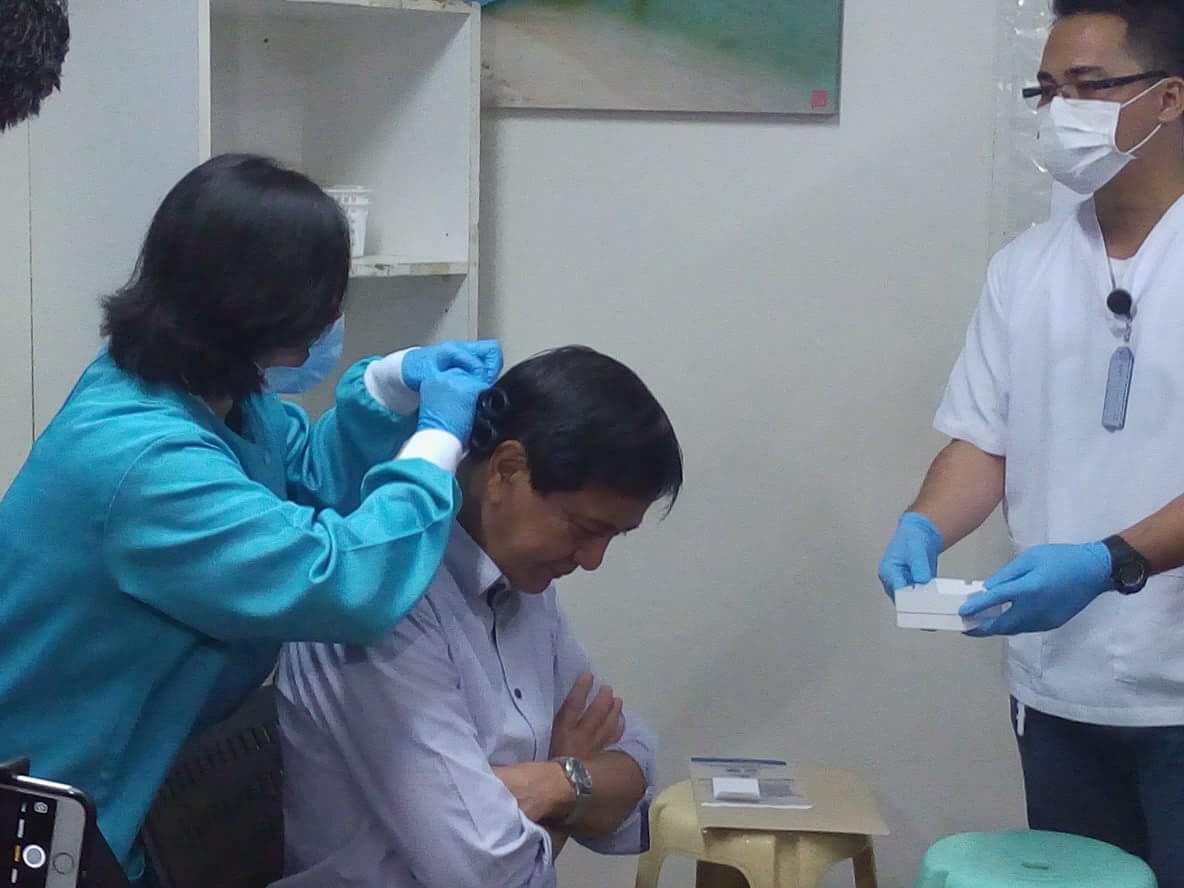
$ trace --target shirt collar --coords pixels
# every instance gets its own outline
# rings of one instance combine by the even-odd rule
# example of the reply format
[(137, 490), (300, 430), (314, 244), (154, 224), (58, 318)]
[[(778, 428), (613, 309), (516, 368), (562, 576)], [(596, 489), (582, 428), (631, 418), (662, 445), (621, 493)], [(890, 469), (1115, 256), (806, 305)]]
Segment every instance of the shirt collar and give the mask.
[(458, 522), (454, 522), (450, 539), (444, 558), (445, 565), (461, 592), (467, 596), (476, 596), (485, 594), (498, 584), (508, 587), (503, 574), (494, 562), (461, 526)]

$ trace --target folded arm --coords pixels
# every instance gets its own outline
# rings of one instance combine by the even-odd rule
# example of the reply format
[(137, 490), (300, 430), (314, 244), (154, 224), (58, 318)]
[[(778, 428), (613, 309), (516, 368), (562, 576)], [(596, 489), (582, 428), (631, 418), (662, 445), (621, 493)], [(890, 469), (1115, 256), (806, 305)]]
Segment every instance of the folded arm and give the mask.
[(517, 801), (487, 762), (438, 618), (429, 601), (424, 601), (377, 647), (344, 649), (322, 645), (296, 645), (285, 651), (281, 686), (301, 685), (300, 698), (316, 701), (315, 719), (330, 733), (348, 771), (367, 800), (371, 815), (381, 824), (393, 851), (422, 884), (480, 888), (492, 884), (541, 888), (554, 884), (552, 835), (521, 812)]
[[(646, 850), (648, 843), (648, 803), (656, 778), (656, 738), (636, 716), (624, 710), (609, 688), (592, 688), (588, 691), (592, 701), (581, 715), (597, 719), (596, 707), (603, 704), (605, 696), (613, 700), (607, 721), (612, 736), (602, 750), (581, 756), (578, 749), (557, 748), (553, 739), (552, 755), (572, 754), (584, 761), (592, 777), (593, 795), (570, 830), (577, 842), (597, 852), (611, 854), (634, 854)], [(591, 659), (573, 633), (564, 614), (557, 608), (555, 636), (555, 675), (557, 692), (565, 695), (557, 703), (557, 714), (579, 683), (589, 680), (593, 671)], [(595, 737), (592, 745), (600, 745)]]

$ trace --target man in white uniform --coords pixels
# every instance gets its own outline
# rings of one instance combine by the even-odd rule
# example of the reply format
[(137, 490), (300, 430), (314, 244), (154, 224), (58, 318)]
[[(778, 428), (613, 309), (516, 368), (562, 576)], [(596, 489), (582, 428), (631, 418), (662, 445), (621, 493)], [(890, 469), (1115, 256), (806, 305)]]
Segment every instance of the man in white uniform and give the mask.
[(1007, 668), (1032, 827), (1092, 836), (1120, 846), (1150, 861), (1163, 887), (1184, 886), (1184, 496), (1184, 162), (1184, 5), (1177, 0), (1055, 0), (1057, 19), (1045, 50), (1038, 85), (1027, 92), (1039, 105), (1039, 161), (1059, 182), (1090, 198), (1075, 213), (1030, 230), (996, 256), (935, 423), (953, 441), (936, 457), (916, 501), (901, 519), (879, 569), (887, 593), (936, 576), (938, 554), (979, 527), (1002, 501), (1017, 557), (987, 581), (987, 591), (967, 602), (966, 617), (1003, 603), (1010, 607), (971, 635), (1011, 635)]

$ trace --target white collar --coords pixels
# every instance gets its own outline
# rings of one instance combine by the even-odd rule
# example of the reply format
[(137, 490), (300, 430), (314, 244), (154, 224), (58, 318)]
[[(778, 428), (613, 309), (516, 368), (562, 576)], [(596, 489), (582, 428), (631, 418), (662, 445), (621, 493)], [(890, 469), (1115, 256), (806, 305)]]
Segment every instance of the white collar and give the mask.
[(445, 565), (462, 593), (466, 595), (482, 595), (488, 592), (492, 587), (505, 579), (503, 574), (495, 563), (461, 526), (458, 522), (454, 522), (450, 539), (444, 558)]

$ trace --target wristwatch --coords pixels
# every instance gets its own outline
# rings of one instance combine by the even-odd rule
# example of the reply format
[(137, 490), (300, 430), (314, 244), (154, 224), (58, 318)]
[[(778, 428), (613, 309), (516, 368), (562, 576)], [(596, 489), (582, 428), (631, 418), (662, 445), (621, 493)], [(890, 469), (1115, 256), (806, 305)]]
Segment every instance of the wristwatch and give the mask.
[(1124, 595), (1131, 595), (1143, 590), (1151, 573), (1149, 561), (1120, 536), (1115, 535), (1104, 539), (1103, 543), (1109, 551), (1112, 563), (1111, 577), (1118, 592)]
[(565, 756), (554, 759), (564, 770), (565, 775), (575, 792), (575, 803), (570, 813), (565, 819), (561, 825), (567, 827), (574, 825), (580, 818), (593, 792), (591, 775), (583, 762), (576, 758)]

